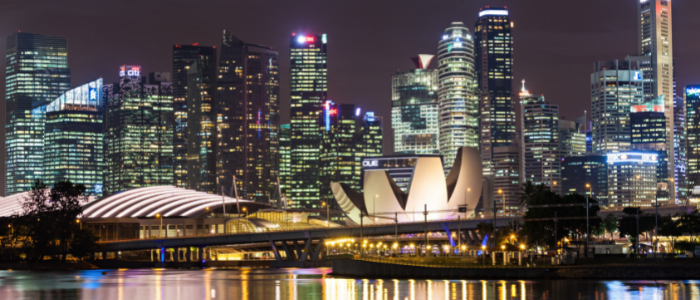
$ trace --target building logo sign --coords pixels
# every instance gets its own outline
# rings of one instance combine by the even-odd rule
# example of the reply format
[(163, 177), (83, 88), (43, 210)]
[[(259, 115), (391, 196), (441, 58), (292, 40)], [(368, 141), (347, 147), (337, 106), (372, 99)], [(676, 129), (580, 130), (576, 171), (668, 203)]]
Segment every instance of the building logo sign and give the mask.
[(639, 81), (643, 80), (642, 79), (642, 77), (641, 72), (637, 71), (636, 71), (634, 76), (634, 80)]
[(120, 69), (119, 76), (122, 77), (128, 76), (129, 77), (140, 77), (140, 66), (122, 66)]
[(94, 88), (90, 88), (89, 91), (89, 95), (88, 93), (89, 100), (94, 101), (98, 100), (97, 99), (97, 90)]
[(643, 163), (658, 163), (658, 155), (651, 153), (629, 153), (613, 153), (607, 154), (608, 162), (613, 164), (618, 163), (632, 162)]
[(686, 92), (687, 95), (695, 95), (700, 94), (700, 87), (691, 87), (687, 89)]
[(364, 168), (365, 167), (378, 167), (378, 161), (376, 160), (366, 160), (362, 162)]

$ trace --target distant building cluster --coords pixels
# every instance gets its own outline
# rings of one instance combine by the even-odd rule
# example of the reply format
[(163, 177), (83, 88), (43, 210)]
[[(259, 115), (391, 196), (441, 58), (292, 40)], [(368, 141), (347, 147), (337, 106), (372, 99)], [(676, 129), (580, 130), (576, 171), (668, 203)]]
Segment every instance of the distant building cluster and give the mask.
[[(172, 70), (146, 73), (139, 65), (114, 66), (120, 81), (108, 84), (100, 78), (72, 88), (66, 39), (19, 31), (7, 38), (6, 99), (6, 196), (28, 191), (36, 179), (51, 185), (65, 179), (84, 184), (92, 195), (103, 197), (142, 187), (172, 186), (293, 208), (316, 209), (328, 206), (339, 209), (338, 192), (352, 199), (366, 187), (365, 171), (385, 170), (389, 180), (380, 190), (396, 187), (392, 194), (400, 204), (415, 182), (416, 162), (429, 160), (433, 166), (443, 166), (442, 175), (449, 177), (452, 168), (464, 165), (459, 155), (468, 148), (478, 149), (483, 190), (469, 209), (482, 217), (492, 208), (498, 216), (514, 216), (523, 212), (520, 202), (521, 186), (529, 181), (562, 195), (576, 193), (592, 196), (608, 207), (649, 206), (660, 203), (677, 204), (694, 201), (693, 187), (700, 185), (700, 85), (686, 86), (683, 97), (676, 96), (670, 0), (651, 0), (638, 2), (638, 52), (623, 59), (595, 61), (590, 76), (590, 109), (577, 119), (568, 120), (541, 94), (531, 93), (513, 77), (514, 25), (506, 7), (482, 7), (473, 28), (453, 21), (436, 40), (436, 55), (422, 54), (412, 58), (416, 69), (399, 71), (391, 76), (391, 124), (394, 155), (385, 155), (383, 118), (350, 102), (328, 97), (328, 35), (293, 33), (290, 38), (289, 84), (290, 124), (281, 124), (279, 52), (269, 47), (246, 43), (224, 29), (220, 46), (174, 45)], [(456, 191), (447, 178), (448, 199)], [(355, 203), (359, 211), (367, 208)]]

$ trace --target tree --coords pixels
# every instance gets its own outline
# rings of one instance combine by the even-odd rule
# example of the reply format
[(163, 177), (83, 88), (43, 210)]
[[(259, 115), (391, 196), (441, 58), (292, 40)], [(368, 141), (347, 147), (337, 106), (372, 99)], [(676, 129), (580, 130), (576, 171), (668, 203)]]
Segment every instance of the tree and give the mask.
[(532, 181), (527, 181), (521, 185), (520, 189), (519, 202), (520, 206), (525, 206), (538, 194), (545, 191), (549, 191), (549, 189), (546, 185), (542, 184), (538, 185), (533, 184)]
[(61, 260), (65, 261), (74, 232), (79, 231), (79, 226), (77, 222), (77, 218), (82, 212), (82, 208), (81, 203), (89, 201), (86, 194), (85, 196), (86, 187), (82, 184), (73, 185), (70, 181), (63, 180), (56, 183), (50, 192), (51, 199), (54, 209), (55, 221), (58, 228), (56, 228), (56, 238), (58, 239), (61, 253)]
[(671, 245), (671, 249), (676, 249), (676, 241), (678, 237), (682, 236), (683, 232), (679, 225), (679, 222), (674, 221), (672, 218), (664, 218), (660, 220), (658, 232), (660, 236), (665, 236), (669, 238)]
[[(619, 222), (619, 229), (620, 235), (629, 235), (629, 240), (635, 243), (635, 253), (638, 253), (639, 247), (639, 242), (637, 239), (637, 233), (641, 234), (653, 230), (655, 226), (655, 220), (654, 215), (648, 214), (642, 214), (641, 207), (626, 207), (622, 210), (625, 215)], [(640, 220), (636, 220), (638, 216)]]
[(70, 254), (77, 258), (82, 258), (89, 255), (91, 253), (97, 252), (99, 249), (97, 242), (99, 238), (93, 234), (90, 230), (84, 229), (79, 229), (73, 233), (73, 237), (70, 244)]
[(485, 222), (481, 222), (477, 224), (476, 228), (478, 232), (482, 235), (482, 239), (486, 237), (486, 233), (490, 235), (492, 240), (493, 240), (493, 236), (494, 228), (493, 224)]
[(609, 233), (611, 237), (612, 240), (613, 238), (613, 234), (615, 230), (617, 230), (619, 222), (618, 218), (613, 214), (607, 214), (603, 219), (601, 224), (601, 228), (605, 231)]

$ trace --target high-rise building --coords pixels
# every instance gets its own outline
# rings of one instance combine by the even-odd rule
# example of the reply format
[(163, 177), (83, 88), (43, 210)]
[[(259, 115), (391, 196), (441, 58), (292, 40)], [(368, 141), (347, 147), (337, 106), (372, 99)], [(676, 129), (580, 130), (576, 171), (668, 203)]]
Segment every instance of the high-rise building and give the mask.
[(413, 59), (416, 64), (417, 69), (397, 73), (392, 75), (392, 114), (391, 123), (394, 133), (394, 152), (398, 154), (414, 155), (419, 154), (439, 154), (439, 143), (438, 94), (438, 70), (427, 69), (434, 55), (420, 55)]
[(687, 139), (686, 158), (687, 163), (686, 172), (686, 185), (689, 195), (695, 187), (700, 185), (700, 85), (691, 85), (686, 87), (685, 92), (685, 111), (686, 115), (685, 119)]
[(68, 91), (46, 106), (46, 115), (44, 141), (44, 160), (43, 179), (46, 184), (51, 186), (62, 180), (68, 180), (75, 184), (85, 184), (87, 194), (102, 197), (104, 160), (103, 107), (102, 86), (104, 82), (101, 78)]
[(219, 63), (219, 75), (216, 99), (217, 128), (219, 136), (217, 155), (218, 163), (217, 174), (221, 186), (230, 189), (232, 185), (232, 175), (237, 177), (238, 196), (267, 203), (273, 198), (279, 199), (277, 182), (280, 178), (279, 79), (278, 52), (269, 47), (244, 43), (229, 32), (224, 30)]
[(605, 154), (613, 152), (629, 151), (631, 146), (630, 141), (630, 123), (629, 119), (630, 109), (633, 105), (638, 105), (644, 101), (644, 90), (643, 73), (635, 61), (599, 61), (594, 64), (594, 71), (591, 75), (591, 86), (593, 135), (593, 152), (600, 154)]
[(282, 195), (286, 195), (289, 191), (289, 184), (291, 173), (291, 151), (290, 144), (291, 140), (290, 131), (290, 123), (280, 125), (279, 143), (280, 147), (279, 153), (280, 160), (279, 164), (280, 172), (280, 180)]
[(327, 59), (326, 55), (327, 35), (315, 35), (293, 34), (290, 39), (290, 80), (291, 122), (291, 169), (290, 192), (288, 196), (295, 207), (312, 208), (317, 208), (321, 207), (320, 199), (319, 178), (320, 171), (319, 160), (321, 145), (321, 124), (320, 119), (322, 115), (323, 103), (326, 99), (327, 89)]
[(559, 141), (560, 145), (559, 147), (562, 155), (567, 157), (578, 156), (586, 155), (586, 137), (581, 128), (582, 124), (569, 120), (559, 120)]
[(365, 113), (362, 123), (361, 133), (362, 137), (359, 145), (362, 147), (362, 156), (369, 157), (374, 157), (383, 156), (383, 118), (380, 116), (375, 116), (374, 112), (370, 111)]
[(120, 70), (120, 82), (103, 86), (103, 96), (107, 99), (105, 117), (105, 164), (104, 197), (126, 190), (149, 186), (173, 185), (173, 127), (174, 121), (172, 87), (172, 82), (146, 82), (146, 78), (140, 76), (141, 70), (140, 66), (123, 65)]
[(42, 180), (44, 124), (44, 111), (45, 105), (53, 101), (71, 88), (70, 71), (67, 64), (67, 41), (63, 38), (23, 32), (17, 32), (8, 37), (6, 41), (5, 136), (5, 171), (6, 177), (4, 195), (10, 195), (30, 190), (35, 180)]
[[(638, 32), (638, 47), (639, 55), (646, 58), (643, 68), (648, 69), (650, 73), (645, 78), (651, 81), (645, 87), (646, 101), (664, 96), (664, 111), (666, 119), (666, 152), (668, 174), (675, 174), (676, 170), (675, 163), (674, 147), (675, 141), (674, 124), (674, 71), (672, 20), (672, 0), (641, 0), (637, 2), (638, 8), (637, 22)], [(675, 200), (675, 189), (670, 189), (670, 196)]]
[(560, 170), (561, 172), (560, 163), (562, 155), (559, 149), (559, 125), (558, 106), (547, 103), (543, 95), (533, 95), (525, 90), (523, 81), (523, 91), (521, 94), (521, 100), (523, 113), (522, 136), (522, 144), (524, 181), (530, 181), (536, 185), (544, 185), (550, 188), (550, 190), (556, 193), (560, 193)]
[(512, 75), (513, 69), (513, 41), (511, 23), (508, 10), (504, 7), (487, 7), (481, 9), (475, 27), (474, 38), (475, 68), (477, 75), (480, 118), (480, 148), (484, 169), (484, 175), (492, 175), (492, 165), (495, 147), (509, 147), (515, 142), (516, 124)]
[(173, 146), (174, 158), (174, 178), (176, 186), (211, 193), (217, 192), (215, 184), (216, 158), (216, 116), (214, 99), (216, 91), (216, 47), (201, 46), (195, 45), (173, 45), (173, 84), (172, 82), (175, 121)]
[(520, 147), (514, 145), (514, 146), (493, 147), (493, 166), (494, 190), (497, 191), (494, 197), (498, 216), (517, 216), (520, 212), (520, 205), (519, 201), (520, 191), (520, 177), (521, 172), (520, 165)]
[(566, 157), (561, 161), (561, 189), (563, 195), (574, 194), (574, 193), (591, 196), (604, 206), (607, 200), (608, 190), (607, 156), (593, 154), (584, 156)]
[(474, 49), (473, 38), (468, 28), (461, 22), (453, 22), (445, 31), (439, 43), (438, 52), (438, 73), (439, 91), (438, 95), (439, 111), (439, 141), (440, 153), (443, 157), (446, 174), (448, 173), (453, 164), (459, 148), (464, 147), (479, 148), (479, 102), (476, 93), (477, 87), (476, 72), (474, 62)]
[(657, 154), (654, 152), (617, 152), (607, 154), (608, 184), (608, 196), (607, 203), (608, 207), (620, 207), (629, 206), (636, 207), (652, 205), (656, 198), (657, 188)]
[(340, 182), (349, 185), (353, 190), (362, 191), (361, 176), (361, 160), (364, 155), (364, 146), (362, 142), (362, 132), (359, 113), (355, 104), (337, 104), (330, 100), (326, 100), (324, 105), (322, 125), (322, 143), (320, 155), (320, 178), (319, 182), (321, 195), (321, 200), (333, 207), (337, 208), (331, 188), (331, 182)]
[(675, 170), (674, 177), (671, 181), (676, 190), (676, 203), (679, 204), (687, 199), (689, 192), (686, 183), (686, 174), (687, 160), (686, 162), (687, 136), (685, 118), (685, 102), (683, 98), (679, 97), (674, 97), (674, 154)]

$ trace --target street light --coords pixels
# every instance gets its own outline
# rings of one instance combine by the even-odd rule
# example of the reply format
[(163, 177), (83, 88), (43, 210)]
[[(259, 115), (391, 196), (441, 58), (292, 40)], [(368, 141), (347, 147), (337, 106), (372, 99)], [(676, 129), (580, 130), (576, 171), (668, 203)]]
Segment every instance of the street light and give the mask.
[(485, 267), (485, 252), (486, 246), (481, 245), (483, 246), (481, 246), (482, 252), (482, 262)]
[(325, 206), (327, 209), (327, 227), (330, 227), (329, 216), (329, 206), (326, 202), (322, 202), (322, 206)]
[(76, 219), (76, 223), (78, 223), (80, 227), (81, 231), (82, 229), (82, 224), (79, 219)]
[(244, 213), (246, 218), (247, 218), (247, 208), (246, 207), (242, 207), (244, 208), (242, 209)]
[(159, 236), (160, 237), (162, 237), (162, 217), (158, 212), (155, 217), (160, 219)]
[(585, 187), (589, 188), (589, 193), (587, 194), (586, 201), (586, 246), (585, 250), (586, 254), (586, 258), (588, 258), (589, 246), (589, 209), (590, 207), (589, 202), (589, 198), (592, 197), (592, 187), (591, 185), (587, 183)]

